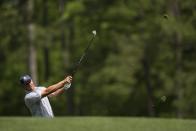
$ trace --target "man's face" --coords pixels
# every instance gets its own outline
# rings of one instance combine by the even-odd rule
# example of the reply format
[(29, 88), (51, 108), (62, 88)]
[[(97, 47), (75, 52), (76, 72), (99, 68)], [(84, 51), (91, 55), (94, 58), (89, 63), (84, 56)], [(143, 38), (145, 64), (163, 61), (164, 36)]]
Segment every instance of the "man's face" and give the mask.
[(32, 80), (31, 81), (29, 84), (25, 85), (25, 89), (28, 91), (30, 91), (34, 90), (35, 85), (34, 84)]

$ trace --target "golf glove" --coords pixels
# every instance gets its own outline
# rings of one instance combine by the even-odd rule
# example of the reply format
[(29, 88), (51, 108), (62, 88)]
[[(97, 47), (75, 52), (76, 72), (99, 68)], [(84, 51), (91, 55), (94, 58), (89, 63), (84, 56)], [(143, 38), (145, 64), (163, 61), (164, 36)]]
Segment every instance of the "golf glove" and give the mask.
[(66, 90), (70, 88), (71, 87), (71, 83), (68, 83), (64, 85), (64, 89)]

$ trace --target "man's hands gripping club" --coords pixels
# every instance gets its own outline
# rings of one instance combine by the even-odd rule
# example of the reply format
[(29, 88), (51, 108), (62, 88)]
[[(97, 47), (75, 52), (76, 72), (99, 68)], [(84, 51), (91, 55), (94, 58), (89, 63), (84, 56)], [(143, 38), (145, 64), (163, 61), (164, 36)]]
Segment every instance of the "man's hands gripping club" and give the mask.
[(41, 94), (43, 98), (44, 97), (47, 96), (51, 94), (56, 95), (60, 94), (62, 91), (63, 89), (64, 91), (63, 86), (66, 90), (66, 87), (65, 86), (69, 85), (68, 89), (71, 85), (72, 80), (72, 76), (68, 76), (66, 77), (65, 78), (65, 79), (53, 85), (49, 86), (49, 87), (44, 89)]
[(64, 83), (67, 84), (71, 84), (72, 80), (72, 76), (67, 76), (66, 78), (65, 76)]

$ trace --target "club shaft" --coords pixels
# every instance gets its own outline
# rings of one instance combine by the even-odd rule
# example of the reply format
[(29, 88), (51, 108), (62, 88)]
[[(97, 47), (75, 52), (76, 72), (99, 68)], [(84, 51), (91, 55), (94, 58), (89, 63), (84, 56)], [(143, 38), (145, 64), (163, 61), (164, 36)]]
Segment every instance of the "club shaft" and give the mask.
[(75, 66), (74, 70), (72, 72), (72, 76), (74, 76), (78, 69), (82, 61), (86, 55), (89, 49), (92, 44), (95, 37), (95, 35), (93, 35), (93, 36), (89, 42), (89, 43), (85, 50), (84, 51), (84, 52)]

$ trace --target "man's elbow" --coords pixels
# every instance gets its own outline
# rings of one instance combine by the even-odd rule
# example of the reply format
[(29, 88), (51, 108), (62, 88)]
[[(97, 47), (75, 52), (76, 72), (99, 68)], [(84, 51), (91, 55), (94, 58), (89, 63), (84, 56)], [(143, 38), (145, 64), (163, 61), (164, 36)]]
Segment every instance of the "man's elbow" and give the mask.
[(51, 98), (56, 96), (58, 95), (54, 92), (50, 94), (47, 96)]

